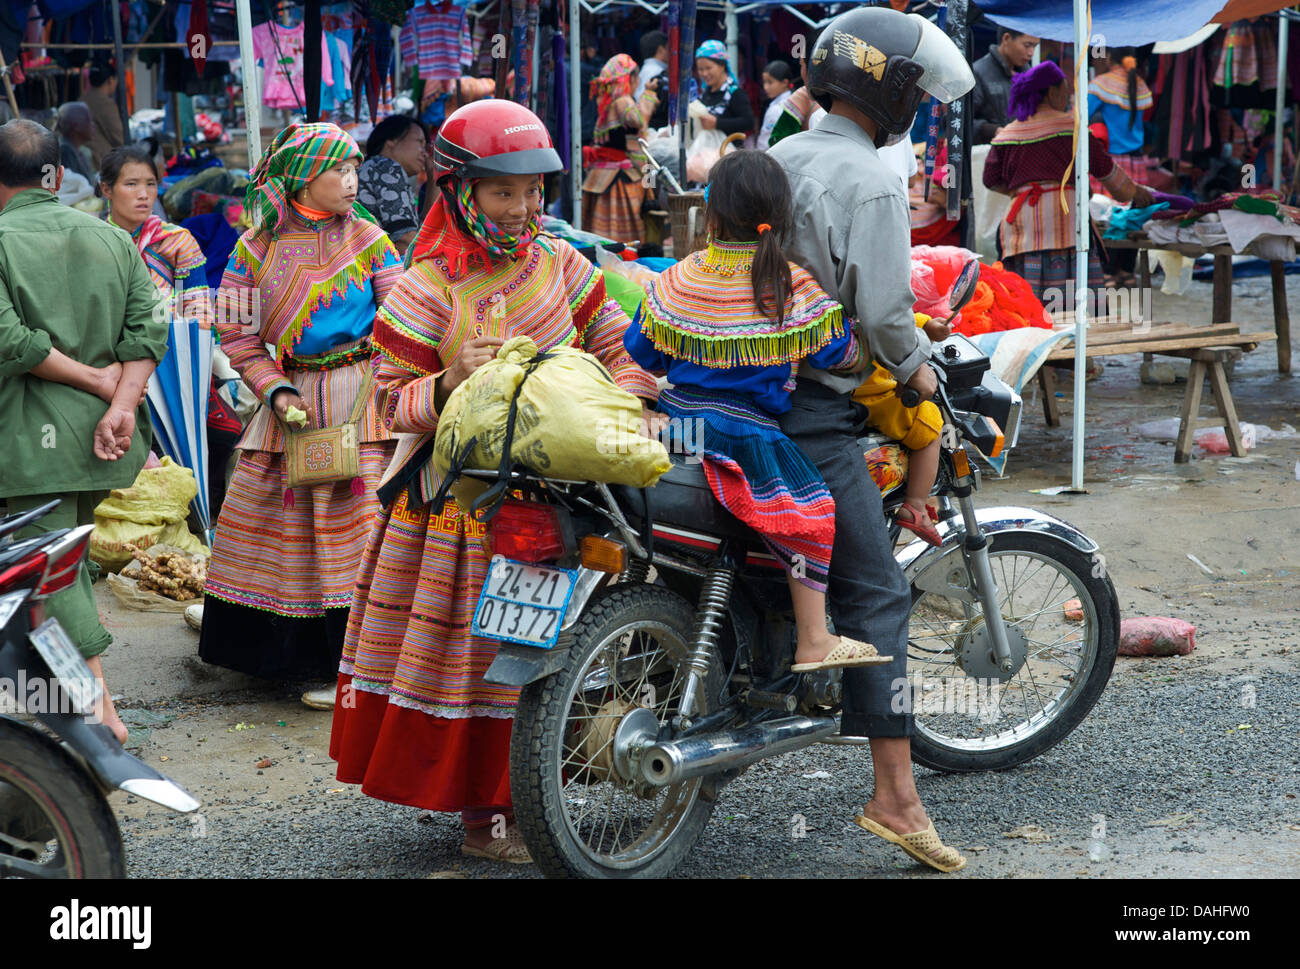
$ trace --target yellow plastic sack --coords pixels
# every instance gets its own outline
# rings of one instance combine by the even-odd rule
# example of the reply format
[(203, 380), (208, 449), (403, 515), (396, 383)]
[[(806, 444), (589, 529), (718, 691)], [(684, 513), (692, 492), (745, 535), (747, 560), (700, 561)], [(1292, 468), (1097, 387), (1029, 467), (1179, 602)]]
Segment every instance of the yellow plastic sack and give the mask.
[(504, 343), (495, 359), (481, 366), (451, 394), (439, 418), (432, 463), (440, 476), (445, 476), (454, 461), (476, 436), (477, 443), (463, 465), (472, 469), (497, 469), (501, 462), (511, 402), (518, 390), (518, 409), (511, 451), (513, 460), (547, 477), (645, 487), (653, 484), (671, 467), (665, 446), (641, 435), (642, 407), (639, 399), (619, 388), (605, 368), (594, 356), (569, 346), (552, 348), (541, 362), (534, 363), (538, 348), (529, 337), (515, 337)]
[(107, 571), (117, 571), (131, 560), (131, 554), (122, 548), (124, 543), (134, 544), (142, 550), (160, 543), (178, 547), (190, 555), (208, 555), (207, 549), (188, 529), (185, 523), (191, 503), (197, 493), (197, 484), (191, 470), (163, 456), (160, 467), (142, 469), (134, 483), (129, 488), (113, 490), (95, 509), (95, 526), (90, 539), (89, 556)]

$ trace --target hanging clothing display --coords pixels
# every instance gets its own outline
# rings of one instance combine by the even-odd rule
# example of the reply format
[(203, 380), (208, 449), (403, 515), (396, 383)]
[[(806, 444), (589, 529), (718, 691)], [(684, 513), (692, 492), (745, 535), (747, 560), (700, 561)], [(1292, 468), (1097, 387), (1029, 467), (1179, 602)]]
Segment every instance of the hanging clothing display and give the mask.
[[(301, 110), (305, 102), (303, 84), (304, 70), (303, 59), (303, 24), (288, 28), (269, 21), (252, 28), (254, 53), (263, 62), (263, 104), (271, 108)], [(329, 50), (322, 31), (321, 44), (321, 80), (323, 85), (330, 86), (334, 83)]]
[(433, 4), (425, 2), (417, 4), (409, 13), (399, 37), (399, 47), (403, 63), (415, 67), (420, 78), (426, 80), (441, 80), (458, 78), (461, 73), (461, 63), (469, 46), (465, 8), (448, 2)]
[(1173, 55), (1161, 55), (1154, 93), (1156, 99), (1155, 114), (1153, 119), (1155, 155), (1176, 161), (1208, 150), (1212, 142), (1210, 123), (1211, 110), (1209, 93), (1207, 49), (1205, 45), (1199, 45), (1189, 50)]
[(336, 111), (352, 97), (351, 70), (351, 32), (331, 31), (323, 34), (329, 53), (329, 64), (333, 78), (331, 83), (326, 83), (322, 77), (321, 111)]
[(1223, 41), (1213, 80), (1216, 86), (1225, 88), (1258, 84), (1261, 91), (1277, 89), (1277, 34), (1275, 22), (1259, 19), (1252, 21), (1237, 21), (1229, 26)]

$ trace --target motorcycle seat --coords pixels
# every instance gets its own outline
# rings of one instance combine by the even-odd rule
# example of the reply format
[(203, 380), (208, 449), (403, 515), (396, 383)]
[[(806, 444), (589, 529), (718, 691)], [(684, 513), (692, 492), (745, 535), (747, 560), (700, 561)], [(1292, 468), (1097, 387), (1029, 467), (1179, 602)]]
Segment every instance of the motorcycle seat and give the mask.
[[(673, 525), (713, 536), (735, 538), (755, 542), (759, 540), (755, 532), (724, 509), (714, 496), (701, 463), (689, 463), (680, 455), (672, 455), (672, 467), (653, 486), (643, 491), (649, 500), (651, 518), (655, 523)], [(642, 489), (626, 486), (610, 486), (631, 525), (640, 529), (644, 527), (644, 502)]]

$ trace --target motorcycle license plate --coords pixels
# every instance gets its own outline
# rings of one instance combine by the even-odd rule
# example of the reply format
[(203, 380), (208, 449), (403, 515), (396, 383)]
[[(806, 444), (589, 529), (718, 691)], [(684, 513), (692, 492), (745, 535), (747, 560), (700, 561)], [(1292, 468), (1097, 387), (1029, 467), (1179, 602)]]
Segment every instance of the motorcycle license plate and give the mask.
[(549, 649), (555, 645), (573, 589), (576, 576), (576, 571), (557, 568), (532, 566), (509, 560), (501, 556), (494, 556), (476, 608), (472, 629), (474, 635)]
[(102, 691), (100, 686), (84, 659), (56, 619), (50, 618), (28, 634), (31, 643), (47, 664), (69, 698), (76, 713), (86, 716), (93, 711)]

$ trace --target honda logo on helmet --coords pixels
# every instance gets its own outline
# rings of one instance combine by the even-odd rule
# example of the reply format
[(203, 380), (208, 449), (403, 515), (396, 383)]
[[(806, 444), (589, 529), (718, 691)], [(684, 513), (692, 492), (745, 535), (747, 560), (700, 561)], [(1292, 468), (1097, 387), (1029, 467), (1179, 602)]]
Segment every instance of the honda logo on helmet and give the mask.
[(523, 131), (534, 130), (541, 130), (541, 125), (537, 124), (524, 124), (509, 127), (504, 129), (504, 134), (508, 135)]

